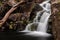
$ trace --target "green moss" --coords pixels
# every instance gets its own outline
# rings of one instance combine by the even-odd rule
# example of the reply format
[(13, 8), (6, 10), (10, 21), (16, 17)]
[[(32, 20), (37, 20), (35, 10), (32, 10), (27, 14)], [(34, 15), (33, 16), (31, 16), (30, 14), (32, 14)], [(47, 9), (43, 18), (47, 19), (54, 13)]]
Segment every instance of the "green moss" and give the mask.
[(60, 15), (60, 12), (57, 13)]
[(2, 2), (0, 0), (0, 5), (2, 5)]
[(13, 29), (13, 22), (10, 22), (9, 29)]
[(32, 24), (28, 29), (28, 30), (33, 31), (37, 30), (37, 25)]

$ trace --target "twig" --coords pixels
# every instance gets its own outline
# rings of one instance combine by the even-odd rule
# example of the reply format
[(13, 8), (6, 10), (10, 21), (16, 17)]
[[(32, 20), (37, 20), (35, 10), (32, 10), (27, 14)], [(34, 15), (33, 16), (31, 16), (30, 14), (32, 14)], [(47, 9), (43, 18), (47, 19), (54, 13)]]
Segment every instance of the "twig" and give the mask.
[(51, 0), (51, 5), (59, 3), (60, 1), (56, 0), (52, 1)]
[(23, 0), (21, 1), (12, 7), (6, 14), (3, 18), (4, 19), (0, 20), (0, 27), (4, 24), (12, 12), (17, 9), (17, 8), (20, 4), (24, 2)]

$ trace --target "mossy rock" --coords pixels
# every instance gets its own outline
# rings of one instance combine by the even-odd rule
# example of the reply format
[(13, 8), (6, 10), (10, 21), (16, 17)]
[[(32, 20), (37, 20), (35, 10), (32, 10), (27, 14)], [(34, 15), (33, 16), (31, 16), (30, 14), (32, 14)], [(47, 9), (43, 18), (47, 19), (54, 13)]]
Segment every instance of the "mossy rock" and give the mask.
[(0, 0), (0, 5), (1, 7), (2, 3)]

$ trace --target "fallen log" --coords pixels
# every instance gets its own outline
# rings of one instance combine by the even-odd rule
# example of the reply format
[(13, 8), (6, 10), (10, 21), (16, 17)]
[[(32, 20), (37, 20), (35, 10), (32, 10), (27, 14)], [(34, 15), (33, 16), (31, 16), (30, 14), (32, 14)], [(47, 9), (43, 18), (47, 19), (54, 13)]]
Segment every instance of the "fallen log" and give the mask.
[(19, 5), (24, 2), (23, 0), (19, 2), (10, 9), (3, 18), (4, 19), (0, 20), (0, 27), (5, 23), (11, 13), (15, 10), (16, 10)]

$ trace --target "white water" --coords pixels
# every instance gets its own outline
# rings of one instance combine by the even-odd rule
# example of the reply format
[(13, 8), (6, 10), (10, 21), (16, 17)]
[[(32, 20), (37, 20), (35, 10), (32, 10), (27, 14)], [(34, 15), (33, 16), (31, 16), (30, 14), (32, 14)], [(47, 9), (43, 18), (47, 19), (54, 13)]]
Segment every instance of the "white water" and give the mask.
[[(36, 17), (34, 19), (32, 23), (28, 24), (23, 32), (30, 32), (25, 34), (25, 35), (29, 35), (36, 36), (49, 36), (51, 34), (46, 33), (48, 26), (47, 27), (48, 24), (48, 20), (51, 14), (51, 10), (49, 1), (51, 0), (47, 0), (43, 2), (44, 3), (38, 4), (44, 9), (41, 11), (37, 12)], [(30, 29), (31, 25), (33, 25), (34, 24), (38, 24), (37, 29), (38, 30), (34, 31), (28, 30), (29, 27)], [(40, 14), (43, 12), (42, 16), (41, 17), (39, 21), (38, 18), (39, 16), (40, 18)], [(45, 5), (45, 6), (44, 7), (44, 5)]]
[(48, 23), (48, 19), (50, 16), (51, 15), (46, 12), (44, 12), (44, 13), (41, 17), (41, 19), (38, 26), (37, 31), (46, 32), (48, 27), (47, 25)]

